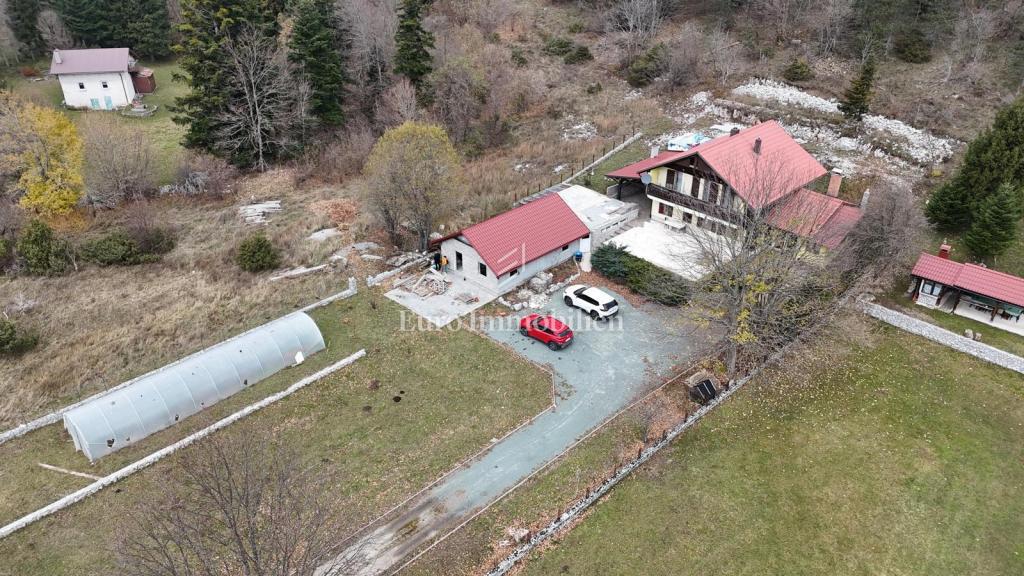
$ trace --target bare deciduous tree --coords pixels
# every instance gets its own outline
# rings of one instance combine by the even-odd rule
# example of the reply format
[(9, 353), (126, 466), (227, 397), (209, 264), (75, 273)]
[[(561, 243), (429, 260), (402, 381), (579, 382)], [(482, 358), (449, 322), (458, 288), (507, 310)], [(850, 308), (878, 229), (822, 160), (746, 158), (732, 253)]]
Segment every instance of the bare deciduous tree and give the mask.
[(339, 517), (329, 504), (330, 491), (322, 475), (299, 460), (294, 451), (273, 442), (272, 437), (251, 428), (233, 434), (215, 435), (195, 449), (186, 452), (156, 501), (142, 502), (132, 513), (119, 539), (119, 560), (124, 574), (134, 576), (219, 576), (230, 574), (292, 576), (312, 576), (320, 567), (329, 566), (335, 555), (341, 524)]
[(56, 11), (50, 8), (46, 8), (39, 13), (37, 21), (37, 26), (45, 44), (48, 49), (69, 49), (74, 48), (75, 44), (74, 38), (69, 31)]
[(438, 116), (456, 142), (461, 142), (466, 139), (472, 123), (478, 116), (487, 92), (480, 74), (468, 59), (460, 58), (451, 59), (439, 70), (434, 74), (433, 83)]
[(398, 24), (396, 0), (336, 0), (336, 6), (350, 27), (351, 46), (347, 63), (349, 67), (349, 74), (358, 88), (352, 99), (363, 103), (363, 111), (368, 117), (372, 117), (378, 100), (391, 83), (391, 71), (396, 49), (394, 39)]
[(818, 50), (823, 55), (829, 55), (836, 51), (840, 41), (848, 28), (850, 18), (853, 13), (853, 0), (824, 0), (818, 4), (818, 9), (801, 10), (803, 24), (818, 37)]
[(13, 31), (10, 27), (10, 21), (8, 15), (7, 0), (0, 0), (0, 65), (9, 66), (18, 60), (20, 45)]
[(291, 72), (284, 49), (277, 39), (248, 26), (235, 36), (226, 40), (224, 45), (231, 71), (228, 81), (236, 96), (226, 103), (225, 111), (219, 119), (218, 149), (261, 171), (266, 170), (274, 157), (289, 153), (301, 144), (304, 132), (309, 123), (308, 108), (309, 90), (308, 83)]
[(682, 27), (673, 42), (669, 45), (667, 54), (665, 78), (673, 89), (686, 88), (699, 84), (703, 78), (703, 70), (702, 59), (704, 51), (702, 40), (704, 33), (700, 26), (692, 22), (687, 22)]
[(711, 32), (707, 35), (707, 39), (705, 59), (712, 68), (719, 82), (723, 84), (728, 82), (729, 78), (738, 71), (741, 60), (741, 56), (738, 49), (739, 45), (726, 31), (719, 29)]
[(869, 194), (863, 217), (849, 233), (845, 242), (835, 258), (835, 265), (845, 275), (865, 273), (876, 282), (884, 283), (899, 271), (905, 270), (910, 258), (916, 255), (927, 224), (921, 208), (910, 187), (901, 181), (887, 180)]
[(650, 44), (656, 35), (662, 19), (663, 0), (618, 0), (612, 9), (609, 25), (613, 31), (619, 33), (624, 50), (626, 59), (625, 64), (631, 64)]
[(824, 216), (824, 207), (798, 195), (778, 200), (802, 184), (781, 158), (768, 151), (758, 154), (749, 151), (750, 158), (736, 157), (733, 184), (747, 193), (744, 205), (726, 200), (722, 220), (733, 225), (696, 227), (691, 233), (695, 251), (679, 254), (680, 264), (699, 266), (704, 276), (695, 283), (690, 308), (697, 320), (723, 334), (726, 367), (730, 376), (736, 374), (743, 360), (756, 361), (765, 357), (790, 340), (825, 310), (834, 285), (829, 271), (821, 267), (813, 241), (778, 227), (780, 202), (789, 202), (786, 214), (795, 214), (798, 221), (786, 216), (785, 227), (797, 231), (810, 227)]
[(415, 89), (411, 82), (406, 77), (400, 77), (389, 87), (378, 102), (375, 115), (382, 126), (388, 128), (399, 125), (407, 121), (417, 120), (418, 114), (418, 107)]
[(126, 126), (110, 115), (87, 115), (82, 121), (80, 129), (85, 142), (85, 175), (88, 201), (96, 207), (111, 208), (126, 200), (136, 200), (154, 191), (153, 150), (149, 140), (140, 129)]

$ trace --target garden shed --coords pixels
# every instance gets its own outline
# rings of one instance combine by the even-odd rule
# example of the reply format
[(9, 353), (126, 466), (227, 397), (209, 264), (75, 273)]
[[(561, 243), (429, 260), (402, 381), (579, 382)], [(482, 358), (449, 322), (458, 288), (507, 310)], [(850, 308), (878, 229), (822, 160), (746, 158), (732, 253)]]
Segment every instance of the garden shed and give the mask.
[(140, 440), (212, 405), (288, 367), (302, 362), (304, 358), (325, 348), (323, 337), (315, 322), (306, 313), (296, 312), (268, 323), (142, 376), (121, 387), (65, 413), (64, 424), (76, 447), (92, 461)]

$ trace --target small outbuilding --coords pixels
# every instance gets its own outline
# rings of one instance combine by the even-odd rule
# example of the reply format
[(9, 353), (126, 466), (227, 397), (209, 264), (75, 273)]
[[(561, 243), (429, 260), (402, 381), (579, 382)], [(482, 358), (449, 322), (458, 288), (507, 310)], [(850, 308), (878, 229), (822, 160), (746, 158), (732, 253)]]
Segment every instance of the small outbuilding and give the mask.
[(445, 272), (482, 287), (495, 294), (503, 294), (517, 287), (536, 274), (572, 258), (577, 252), (586, 253), (590, 251), (590, 230), (558, 194), (548, 194), (465, 229), (442, 240), (440, 250), (447, 263)]
[(128, 106), (135, 98), (136, 92), (131, 73), (134, 62), (130, 56), (128, 48), (105, 48), (101, 49), (53, 50), (50, 73), (56, 76), (63, 92), (65, 106), (69, 108), (100, 110), (111, 110)]

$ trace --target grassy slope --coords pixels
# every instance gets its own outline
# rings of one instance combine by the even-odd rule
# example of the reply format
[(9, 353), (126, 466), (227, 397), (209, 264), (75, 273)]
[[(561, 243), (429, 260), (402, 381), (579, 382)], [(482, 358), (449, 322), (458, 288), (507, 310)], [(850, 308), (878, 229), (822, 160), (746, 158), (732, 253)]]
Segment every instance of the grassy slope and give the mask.
[(762, 381), (740, 394), (614, 493), (556, 547), (529, 562), (527, 574), (1014, 574), (1024, 572), (1024, 546), (1018, 536), (1024, 531), (1024, 447), (1019, 443), (1024, 422), (1024, 383), (1019, 376), (889, 328), (876, 328), (873, 345), (860, 347), (844, 359), (811, 371), (811, 385), (788, 384), (782, 380)]
[[(114, 112), (66, 111), (72, 119), (79, 119), (88, 114), (112, 114), (125, 124), (140, 128), (146, 135), (154, 148), (154, 159), (156, 163), (158, 182), (162, 184), (171, 181), (182, 153), (180, 142), (185, 129), (171, 121), (172, 115), (168, 109), (174, 102), (175, 98), (184, 94), (189, 90), (184, 83), (171, 81), (173, 74), (180, 73), (180, 68), (174, 61), (153, 64), (141, 63), (153, 70), (157, 81), (157, 89), (153, 94), (144, 96), (144, 103), (160, 106), (153, 116), (146, 118), (131, 118), (123, 117)], [(12, 91), (37, 103), (60, 108), (63, 98), (59, 85), (55, 79), (35, 82), (19, 77), (10, 78)]]
[[(388, 300), (366, 293), (318, 311), (316, 318), (327, 339), (331, 357), (342, 357), (360, 348), (367, 348), (368, 357), (252, 417), (248, 421), (275, 431), (276, 436), (298, 448), (309, 461), (322, 463), (335, 480), (338, 503), (352, 515), (352, 529), (397, 503), (497, 437), (544, 408), (550, 401), (550, 379), (546, 374), (481, 336), (468, 332), (399, 332), (400, 309)], [(145, 501), (148, 487), (175, 464), (172, 458), (0, 542), (1, 574), (108, 574), (115, 531), (126, 507)], [(68, 446), (54, 447), (61, 437), (51, 430), (43, 449), (17, 458), (26, 466), (55, 450), (65, 452)], [(260, 383), (264, 393), (298, 379), (299, 373), (290, 371), (275, 383)], [(148, 438), (132, 457), (164, 445), (170, 438), (166, 436), (155, 442)], [(99, 465), (103, 471), (114, 466), (115, 459), (131, 459), (117, 455)], [(303, 370), (315, 369), (314, 361), (326, 364), (330, 358), (313, 357)], [(377, 391), (367, 389), (372, 379), (380, 383)], [(212, 420), (212, 409), (199, 418)], [(81, 461), (75, 468), (88, 469)]]

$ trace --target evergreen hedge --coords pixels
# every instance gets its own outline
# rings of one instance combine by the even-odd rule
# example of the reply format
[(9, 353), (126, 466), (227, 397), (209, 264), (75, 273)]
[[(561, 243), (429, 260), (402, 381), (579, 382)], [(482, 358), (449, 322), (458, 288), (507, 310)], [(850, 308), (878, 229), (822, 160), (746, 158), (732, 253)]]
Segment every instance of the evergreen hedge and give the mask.
[(603, 275), (612, 280), (624, 284), (635, 292), (663, 304), (673, 306), (684, 304), (690, 299), (691, 287), (685, 280), (674, 274), (658, 267), (629, 253), (623, 248), (613, 245), (607, 244), (599, 247), (592, 254), (591, 261), (594, 268)]

